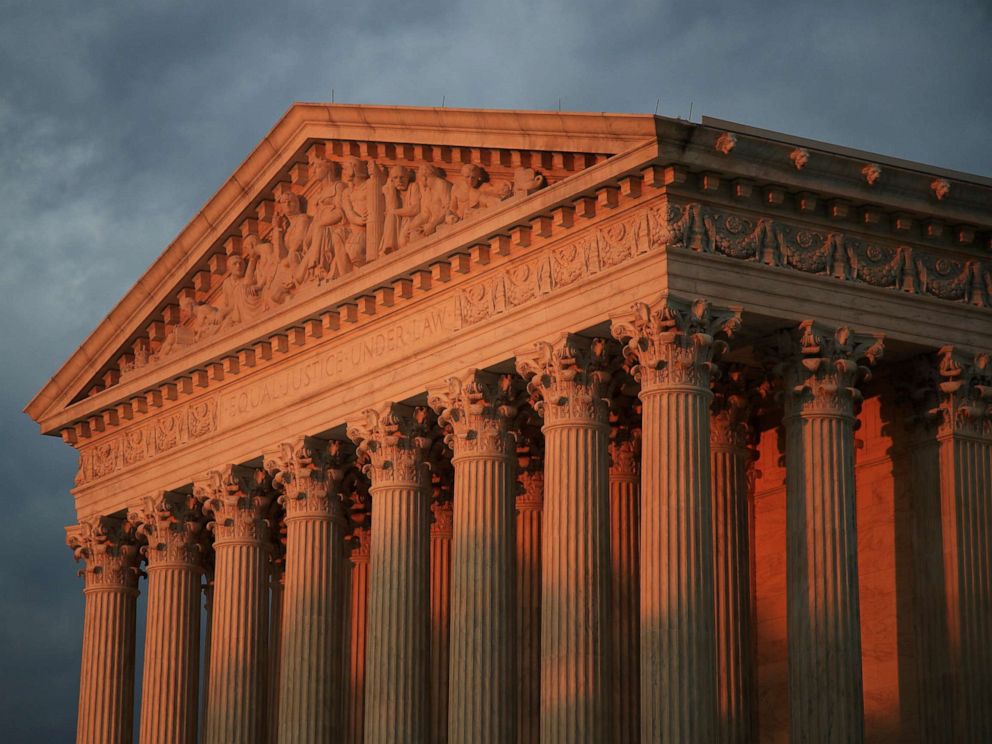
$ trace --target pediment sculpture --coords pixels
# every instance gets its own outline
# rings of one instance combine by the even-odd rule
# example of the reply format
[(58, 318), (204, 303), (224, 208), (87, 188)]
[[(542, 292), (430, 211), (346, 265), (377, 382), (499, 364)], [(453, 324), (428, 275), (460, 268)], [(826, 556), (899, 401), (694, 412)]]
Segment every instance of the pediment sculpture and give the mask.
[(276, 187), (270, 221), (242, 228), (242, 238), (227, 250), (220, 282), (197, 300), (193, 292), (179, 293), (177, 320), (166, 327), (162, 341), (154, 349), (148, 340), (140, 337), (119, 363), (122, 379), (208, 339), (253, 320), (296, 298), (309, 295), (379, 257), (401, 251), (454, 225), (471, 219), (503, 202), (528, 196), (547, 184), (545, 176), (533, 168), (517, 167), (511, 180), (492, 178), (482, 166), (466, 162), (451, 179), (444, 169), (425, 161), (416, 167), (350, 156), (337, 160), (320, 155), (311, 158), (304, 189), (295, 190), (286, 183)]

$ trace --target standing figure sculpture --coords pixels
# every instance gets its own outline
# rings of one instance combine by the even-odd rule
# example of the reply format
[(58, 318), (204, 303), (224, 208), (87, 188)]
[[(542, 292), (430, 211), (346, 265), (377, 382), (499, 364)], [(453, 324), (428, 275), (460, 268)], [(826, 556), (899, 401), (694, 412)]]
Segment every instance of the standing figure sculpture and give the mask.
[(370, 212), (374, 197), (371, 192), (372, 183), (370, 179), (367, 163), (357, 158), (349, 157), (342, 163), (342, 179), (345, 185), (341, 195), (341, 209), (348, 226), (347, 233), (338, 233), (334, 248), (334, 262), (331, 278), (336, 278), (352, 271), (355, 267), (363, 265), (367, 259), (367, 237)]
[[(334, 261), (335, 235), (347, 233), (341, 203), (341, 198), (344, 187), (339, 177), (338, 164), (333, 161), (321, 158), (315, 162), (313, 168), (313, 178), (319, 184), (316, 191), (311, 198), (314, 208), (314, 212), (306, 238), (303, 263), (314, 267), (321, 280), (331, 274)], [(343, 243), (345, 237), (338, 238)]]
[[(304, 260), (305, 240), (308, 234), (311, 221), (311, 217), (303, 211), (299, 195), (286, 189), (277, 197), (273, 228), (273, 244), (280, 259), (288, 260), (288, 265), (291, 269), (291, 278), (296, 287), (315, 277), (313, 270), (315, 264)], [(263, 282), (268, 278), (262, 277)]]
[(219, 325), (221, 329), (232, 327), (252, 319), (262, 307), (261, 289), (256, 279), (257, 256), (250, 256), (247, 260), (243, 257), (235, 254), (228, 257), (228, 273), (221, 287), (221, 295), (223, 299), (223, 305), (220, 309)]
[(381, 253), (390, 253), (406, 246), (410, 240), (410, 225), (421, 212), (421, 186), (413, 181), (413, 173), (408, 167), (394, 164), (389, 170), (387, 184), (382, 188), (385, 199), (385, 221), (381, 249)]

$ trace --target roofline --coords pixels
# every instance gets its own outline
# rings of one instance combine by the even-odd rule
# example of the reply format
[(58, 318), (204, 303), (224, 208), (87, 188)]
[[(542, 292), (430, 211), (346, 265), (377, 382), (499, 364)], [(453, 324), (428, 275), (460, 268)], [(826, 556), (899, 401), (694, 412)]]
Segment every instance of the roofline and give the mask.
[(992, 187), (992, 178), (976, 174), (948, 169), (886, 155), (833, 144), (822, 141), (787, 134), (775, 131), (751, 126), (704, 115), (701, 119), (701, 126), (725, 130), (736, 133), (813, 149), (845, 157), (849, 157), (930, 175), (968, 182), (984, 187)]

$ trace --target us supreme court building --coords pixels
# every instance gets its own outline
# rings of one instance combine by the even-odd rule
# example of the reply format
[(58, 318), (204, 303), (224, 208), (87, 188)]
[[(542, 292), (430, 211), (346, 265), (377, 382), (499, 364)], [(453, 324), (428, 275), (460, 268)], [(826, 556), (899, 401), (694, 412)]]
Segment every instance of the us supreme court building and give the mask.
[(286, 113), (27, 407), (44, 432), (79, 450), (73, 497), (79, 522), (65, 528), (85, 596), (77, 741), (88, 744), (415, 743), (991, 742), (992, 715), (992, 180), (707, 118), (700, 124), (657, 116), (296, 104)]

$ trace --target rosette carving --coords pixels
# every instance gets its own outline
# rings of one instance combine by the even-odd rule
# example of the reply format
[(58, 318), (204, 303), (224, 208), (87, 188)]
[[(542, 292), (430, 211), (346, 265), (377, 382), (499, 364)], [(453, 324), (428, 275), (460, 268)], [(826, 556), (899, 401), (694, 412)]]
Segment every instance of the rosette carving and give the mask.
[(726, 342), (716, 336), (732, 336), (741, 325), (741, 310), (734, 308), (713, 308), (707, 300), (686, 301), (664, 295), (652, 305), (640, 302), (633, 304), (631, 312), (611, 319), (613, 336), (624, 343), (624, 357), (634, 363), (632, 374), (645, 390), (661, 386), (688, 386), (708, 389), (715, 366), (712, 360), (726, 349)]
[(122, 518), (99, 516), (81, 520), (78, 525), (66, 528), (66, 543), (72, 551), (76, 561), (85, 561), (85, 567), (78, 572), (84, 577), (86, 588), (130, 589), (137, 590), (137, 582), (140, 574), (139, 563), (141, 558), (133, 524)]
[(506, 455), (514, 451), (514, 438), (507, 428), (516, 411), (515, 402), (516, 392), (512, 377), (508, 375), (498, 375), (470, 368), (464, 375), (448, 378), (445, 386), (433, 389), (429, 393), (428, 403), (438, 415), (438, 425), (446, 430), (445, 442), (454, 452), (455, 457), (470, 454)]
[(607, 422), (608, 407), (605, 396), (610, 374), (609, 368), (610, 358), (608, 342), (604, 339), (588, 339), (571, 334), (564, 334), (553, 342), (539, 342), (529, 349), (518, 353), (516, 357), (516, 368), (528, 383), (527, 390), (535, 398), (534, 409), (548, 425), (561, 421), (578, 421), (603, 424)]
[(378, 408), (370, 408), (363, 411), (361, 420), (348, 424), (348, 437), (357, 444), (357, 457), (365, 462), (363, 470), (371, 479), (373, 488), (386, 485), (424, 488), (428, 483), (425, 455), (430, 443), (428, 433), (432, 423), (427, 409), (419, 407), (415, 408), (395, 403), (388, 403)]
[(194, 483), (194, 495), (202, 504), (203, 512), (210, 518), (207, 527), (215, 535), (215, 544), (222, 542), (268, 542), (271, 524), (268, 515), (272, 500), (270, 494), (263, 488), (266, 480), (264, 470), (233, 465), (217, 470), (209, 471), (204, 477)]
[(281, 493), (277, 501), (285, 508), (287, 520), (297, 517), (331, 517), (343, 522), (345, 515), (340, 493), (349, 459), (345, 443), (338, 441), (326, 441), (309, 437), (301, 437), (291, 442), (282, 443), (278, 451), (265, 456), (265, 468), (272, 478), (273, 487)]
[(181, 564), (201, 568), (204, 551), (203, 538), (205, 520), (200, 504), (192, 494), (164, 491), (145, 498), (142, 506), (131, 511), (128, 517), (138, 535), (144, 535), (148, 543), (140, 548), (150, 567), (166, 564), (174, 565)]
[(713, 385), (714, 398), (711, 407), (710, 441), (712, 446), (739, 449), (754, 446), (756, 433), (751, 423), (754, 399), (750, 392), (745, 368), (740, 365), (732, 364), (727, 366), (720, 378)]
[(859, 364), (862, 359), (873, 365), (883, 354), (883, 341), (881, 336), (856, 334), (846, 327), (827, 329), (811, 320), (802, 322), (794, 332), (785, 331), (778, 335), (777, 356), (781, 360), (775, 369), (784, 379), (786, 415), (823, 414), (854, 416), (856, 404), (863, 398), (856, 385), (871, 378), (867, 366)]

